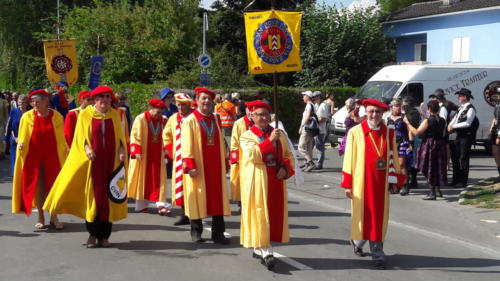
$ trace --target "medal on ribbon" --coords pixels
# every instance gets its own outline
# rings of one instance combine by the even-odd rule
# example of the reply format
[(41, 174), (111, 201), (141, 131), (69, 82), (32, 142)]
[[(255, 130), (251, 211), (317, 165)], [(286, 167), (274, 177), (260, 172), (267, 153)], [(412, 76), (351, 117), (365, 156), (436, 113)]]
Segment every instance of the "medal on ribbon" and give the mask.
[(386, 161), (383, 157), (383, 142), (384, 138), (382, 135), (380, 138), (380, 147), (377, 147), (371, 131), (369, 133), (370, 139), (372, 143), (378, 157), (376, 160), (376, 169), (379, 170), (385, 170), (387, 166)]
[(200, 119), (200, 124), (207, 137), (207, 145), (212, 146), (213, 146), (215, 145), (214, 134), (215, 136), (214, 121), (212, 118), (210, 121), (210, 126), (207, 125), (205, 120), (203, 118), (201, 121)]

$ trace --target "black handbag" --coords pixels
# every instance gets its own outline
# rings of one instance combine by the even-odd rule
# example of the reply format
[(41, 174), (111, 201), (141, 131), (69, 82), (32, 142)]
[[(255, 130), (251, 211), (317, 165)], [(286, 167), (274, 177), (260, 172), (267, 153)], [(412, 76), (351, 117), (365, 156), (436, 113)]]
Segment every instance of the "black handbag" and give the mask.
[(313, 107), (311, 113), (312, 111), (312, 115), (308, 121), (304, 126), (304, 130), (309, 134), (313, 136), (315, 136), (319, 135), (320, 131), (319, 126), (319, 122), (317, 117), (314, 111), (314, 107)]

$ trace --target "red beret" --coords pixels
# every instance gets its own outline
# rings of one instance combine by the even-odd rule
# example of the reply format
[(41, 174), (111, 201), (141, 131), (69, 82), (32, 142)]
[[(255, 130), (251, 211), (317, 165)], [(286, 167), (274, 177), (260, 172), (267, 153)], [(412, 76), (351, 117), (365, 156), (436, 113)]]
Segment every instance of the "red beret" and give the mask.
[(78, 94), (78, 99), (79, 101), (83, 101), (85, 98), (90, 97), (90, 93), (91, 94), (89, 91), (85, 90), (81, 91)]
[(205, 93), (210, 95), (212, 99), (215, 99), (215, 93), (212, 91), (203, 87), (197, 87), (193, 90), (195, 91), (195, 95), (198, 96), (202, 93)]
[(270, 113), (272, 111), (272, 107), (267, 103), (262, 101), (263, 100), (254, 100), (256, 101), (245, 102), (245, 104), (251, 113), (252, 112), (259, 108), (265, 108), (269, 110)]
[(364, 99), (361, 103), (362, 105), (366, 107), (369, 105), (378, 107), (385, 111), (387, 111), (389, 108), (390, 107), (386, 104), (380, 101), (373, 99)]
[(46, 91), (48, 90), (43, 89), (39, 89), (37, 90), (36, 90), (29, 92), (29, 98), (30, 98), (36, 95), (40, 95), (48, 97), (50, 97), (50, 94)]
[(102, 94), (107, 93), (111, 94), (112, 97), (114, 97), (113, 89), (111, 87), (104, 85), (99, 85), (101, 86), (97, 86), (90, 94), (91, 97)]
[(165, 109), (167, 107), (165, 103), (162, 100), (158, 99), (154, 99), (154, 98), (150, 100), (148, 104), (152, 107)]

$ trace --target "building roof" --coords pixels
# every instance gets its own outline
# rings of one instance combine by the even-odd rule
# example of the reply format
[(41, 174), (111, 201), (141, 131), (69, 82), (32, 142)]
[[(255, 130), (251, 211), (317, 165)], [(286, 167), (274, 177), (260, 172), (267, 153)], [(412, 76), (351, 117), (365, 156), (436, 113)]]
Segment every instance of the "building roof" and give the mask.
[(444, 5), (442, 0), (437, 1), (423, 2), (416, 3), (408, 7), (396, 11), (386, 17), (383, 21), (387, 22), (410, 19), (452, 13), (461, 12), (465, 12), (470, 10), (474, 10), (494, 7), (497, 6), (500, 8), (500, 0), (464, 0), (456, 1), (450, 0), (450, 5)]

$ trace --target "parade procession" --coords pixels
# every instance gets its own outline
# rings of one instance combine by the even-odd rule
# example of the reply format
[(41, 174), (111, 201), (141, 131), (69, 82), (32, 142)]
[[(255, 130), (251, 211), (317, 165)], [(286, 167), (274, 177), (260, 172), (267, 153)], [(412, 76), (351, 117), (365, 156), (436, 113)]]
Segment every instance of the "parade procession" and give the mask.
[[(451, 13), (466, 13), (460, 5), (474, 1), (428, 1), (388, 11), (388, 1), (374, 1), (377, 9), (357, 7), (351, 0), (335, 1), (353, 8), (336, 9), (300, 1), (214, 1), (209, 10), (196, 0), (98, 1), (53, 1), (49, 4), (54, 32), (37, 32), (38, 73), (31, 77), (2, 65), (0, 71), (0, 92), (0, 258), (0, 280), (223, 280), (496, 280), (500, 271), (500, 129), (500, 57), (498, 65), (433, 65), (423, 57), (409, 63), (401, 63), (400, 43), (386, 43), (395, 50), (385, 58), (348, 44), (379, 45), (360, 41), (378, 36), (366, 26), (376, 25), (382, 37), (401, 31), (384, 26), (404, 21), (397, 12), (438, 2), (443, 11), (425, 17)], [(353, 60), (341, 62), (346, 57), (373, 57), (359, 64)], [(478, 7), (496, 13), (500, 3)], [(6, 61), (7, 47), (0, 45), (0, 62)], [(0, 11), (0, 25), (12, 17)], [(339, 67), (334, 75), (325, 70)], [(0, 42), (8, 39), (0, 30)], [(18, 7), (6, 0), (5, 7)], [(355, 27), (368, 29), (350, 33)], [(98, 13), (109, 11), (109, 18)]]

